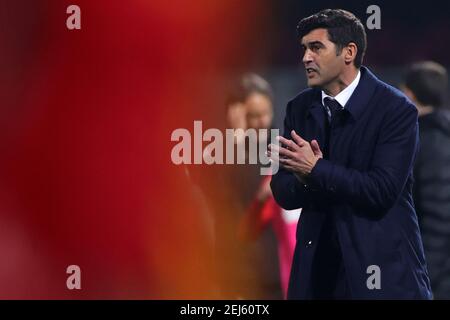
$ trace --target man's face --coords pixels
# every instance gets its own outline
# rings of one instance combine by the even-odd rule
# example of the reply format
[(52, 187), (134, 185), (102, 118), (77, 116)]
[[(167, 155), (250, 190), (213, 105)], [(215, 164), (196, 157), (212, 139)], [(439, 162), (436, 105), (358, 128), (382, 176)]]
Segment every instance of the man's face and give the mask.
[(324, 88), (329, 84), (338, 79), (345, 65), (345, 62), (342, 54), (337, 55), (336, 46), (334, 43), (329, 40), (328, 31), (322, 28), (312, 30), (301, 39), (301, 45), (304, 52), (302, 61), (305, 67), (308, 86)]
[(271, 100), (267, 96), (258, 93), (254, 93), (249, 95), (245, 102), (246, 107), (247, 121), (248, 128), (259, 129), (269, 129), (271, 125), (273, 117), (273, 113), (272, 104)]

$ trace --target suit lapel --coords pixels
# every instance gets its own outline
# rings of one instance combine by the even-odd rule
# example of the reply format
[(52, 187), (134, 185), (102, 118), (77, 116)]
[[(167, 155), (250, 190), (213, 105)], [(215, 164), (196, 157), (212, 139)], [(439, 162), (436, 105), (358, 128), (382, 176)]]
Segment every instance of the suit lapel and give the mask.
[(326, 144), (327, 126), (328, 120), (326, 116), (324, 107), (321, 101), (321, 90), (317, 89), (317, 91), (311, 104), (308, 111), (308, 125), (311, 139), (308, 140), (316, 139), (318, 142), (321, 148), (325, 148)]

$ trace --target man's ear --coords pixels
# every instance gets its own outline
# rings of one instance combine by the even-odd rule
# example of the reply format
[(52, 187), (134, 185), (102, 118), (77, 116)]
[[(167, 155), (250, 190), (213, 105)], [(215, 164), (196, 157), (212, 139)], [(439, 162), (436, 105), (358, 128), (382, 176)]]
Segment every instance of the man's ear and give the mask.
[(358, 50), (356, 44), (353, 42), (351, 42), (343, 49), (344, 53), (344, 60), (346, 64), (350, 64), (355, 60), (357, 53)]

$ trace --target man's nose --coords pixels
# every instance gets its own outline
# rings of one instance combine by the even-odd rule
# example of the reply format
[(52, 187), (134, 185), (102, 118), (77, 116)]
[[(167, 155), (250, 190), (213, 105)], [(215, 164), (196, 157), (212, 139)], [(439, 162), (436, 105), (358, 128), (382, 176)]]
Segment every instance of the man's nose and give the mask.
[(312, 58), (310, 50), (306, 50), (303, 55), (302, 63), (303, 62), (305, 64), (310, 63), (308, 62), (312, 62)]

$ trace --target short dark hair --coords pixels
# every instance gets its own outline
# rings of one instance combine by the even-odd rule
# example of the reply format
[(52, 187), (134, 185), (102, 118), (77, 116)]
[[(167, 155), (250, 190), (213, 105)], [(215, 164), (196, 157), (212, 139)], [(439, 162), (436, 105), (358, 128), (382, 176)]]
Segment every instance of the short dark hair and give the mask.
[(418, 102), (424, 105), (436, 107), (441, 107), (444, 105), (446, 98), (448, 86), (448, 77), (447, 70), (441, 65), (432, 61), (425, 61), (411, 65), (407, 71), (404, 80), (405, 78), (404, 86), (411, 90)]
[(313, 30), (320, 28), (328, 30), (329, 40), (335, 44), (337, 48), (337, 54), (339, 55), (344, 47), (352, 42), (356, 44), (357, 48), (357, 53), (353, 64), (358, 68), (361, 66), (365, 52), (367, 43), (367, 36), (363, 25), (359, 19), (352, 13), (341, 9), (326, 9), (302, 19), (297, 26), (297, 31), (299, 39), (301, 39), (307, 34)]
[(226, 102), (226, 106), (239, 102), (244, 102), (251, 94), (256, 93), (264, 95), (272, 101), (273, 97), (272, 89), (269, 83), (264, 78), (257, 74), (253, 73), (247, 73), (240, 76), (238, 80), (233, 83), (231, 90), (229, 90), (228, 96)]

